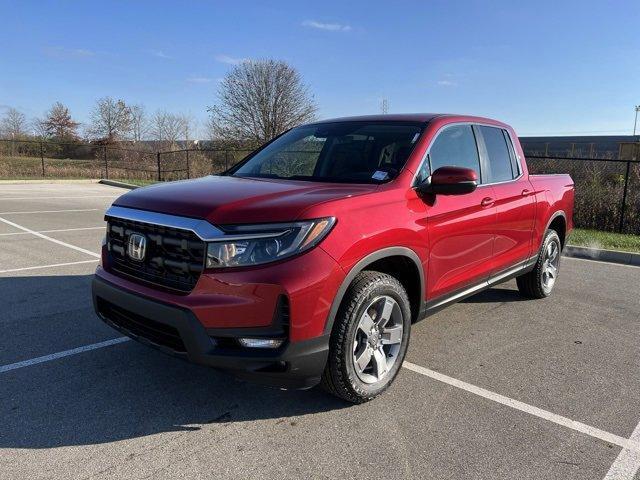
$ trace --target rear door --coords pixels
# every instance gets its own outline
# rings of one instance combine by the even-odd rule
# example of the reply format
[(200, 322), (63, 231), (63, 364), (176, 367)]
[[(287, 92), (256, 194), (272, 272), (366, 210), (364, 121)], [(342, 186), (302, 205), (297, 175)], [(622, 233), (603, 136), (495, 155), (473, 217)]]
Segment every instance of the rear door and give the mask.
[(535, 205), (532, 186), (523, 172), (508, 131), (498, 127), (480, 125), (475, 127), (479, 140), (479, 145), (485, 181), (492, 186), (495, 199), (496, 217), (491, 277), (497, 277), (522, 264), (529, 258), (531, 251), (532, 232), (535, 216)]
[[(441, 299), (449, 297), (470, 287), (487, 281), (490, 275), (496, 212), (493, 202), (492, 187), (487, 185), (478, 188), (470, 194), (456, 195), (437, 195), (433, 204), (428, 207), (427, 216), (429, 251), (429, 262), (427, 278), (427, 292), (430, 303), (437, 303)], [(429, 176), (431, 172), (442, 166), (455, 166), (471, 168), (481, 174), (478, 146), (473, 126), (466, 124), (454, 124), (443, 128), (433, 141), (427, 152), (427, 156), (417, 176), (417, 183)]]

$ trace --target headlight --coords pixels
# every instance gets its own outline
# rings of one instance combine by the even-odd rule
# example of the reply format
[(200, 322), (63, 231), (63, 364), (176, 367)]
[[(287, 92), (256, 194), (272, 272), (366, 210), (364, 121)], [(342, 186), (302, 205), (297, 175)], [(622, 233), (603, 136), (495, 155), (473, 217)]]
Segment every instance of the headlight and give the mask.
[(226, 235), (215, 241), (208, 244), (206, 262), (206, 269), (257, 265), (282, 259), (302, 252), (311, 248), (319, 243), (327, 234), (335, 223), (335, 217), (324, 218), (288, 223), (228, 226), (224, 227)]

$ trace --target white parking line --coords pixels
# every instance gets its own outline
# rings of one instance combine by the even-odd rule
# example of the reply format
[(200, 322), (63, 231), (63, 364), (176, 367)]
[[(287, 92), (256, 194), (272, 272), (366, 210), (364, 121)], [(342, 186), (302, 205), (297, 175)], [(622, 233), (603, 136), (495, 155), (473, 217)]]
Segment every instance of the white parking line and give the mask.
[(90, 263), (94, 263), (100, 261), (97, 259), (93, 259), (91, 260), (79, 261), (63, 263), (43, 265), (38, 266), (26, 267), (10, 269), (0, 270), (0, 274), (3, 273), (17, 272), (24, 271), (40, 269), (66, 266), (73, 265)]
[(635, 455), (640, 455), (640, 443), (636, 438), (627, 439), (622, 437), (556, 414), (485, 389), (448, 376), (421, 366), (405, 361), (402, 365), (408, 369), (420, 374), (501, 404), (573, 430), (601, 440), (610, 443), (617, 445), (631, 452)]
[(57, 210), (35, 211), (16, 211), (0, 212), (0, 215), (19, 214), (32, 214), (51, 213), (55, 213), (78, 212), (101, 211), (101, 209), (97, 209), (71, 209)]
[(38, 200), (59, 199), (63, 199), (100, 198), (115, 198), (121, 195), (121, 193), (115, 193), (108, 195), (94, 195), (72, 196), (54, 196), (42, 197), (38, 196), (26, 197), (0, 197), (0, 201), (11, 200)]
[(0, 373), (4, 373), (13, 370), (26, 367), (37, 364), (42, 363), (69, 356), (118, 344), (131, 340), (127, 337), (120, 337), (114, 339), (92, 344), (39, 357), (11, 364), (0, 366)]
[(9, 225), (15, 228), (22, 230), (38, 237), (66, 247), (92, 256), (100, 259), (100, 255), (94, 252), (67, 243), (53, 238), (32, 230), (0, 217), (0, 221)]
[[(636, 474), (640, 469), (640, 451), (624, 448), (611, 466), (608, 472), (604, 478), (604, 480), (632, 480)], [(640, 444), (640, 422), (634, 430), (629, 440), (637, 444)]]
[[(107, 227), (103, 226), (98, 226), (96, 227), (92, 227), (72, 228), (64, 229), (42, 230), (37, 233), (46, 233), (67, 232), (73, 231), (96, 230), (101, 229), (103, 230)], [(31, 233), (22, 231), (20, 232), (0, 233), (0, 237), (1, 236), (27, 235)]]
[[(600, 440), (620, 446), (623, 450), (613, 464), (604, 480), (631, 480), (640, 467), (640, 423), (636, 428), (629, 439), (625, 438), (553, 413), (448, 376), (424, 367), (405, 361), (403, 367), (417, 373), (495, 402), (587, 435)], [(6, 365), (0, 367), (0, 373), (6, 372), (93, 350), (99, 349), (129, 341), (129, 337), (120, 337), (113, 339), (22, 361)]]

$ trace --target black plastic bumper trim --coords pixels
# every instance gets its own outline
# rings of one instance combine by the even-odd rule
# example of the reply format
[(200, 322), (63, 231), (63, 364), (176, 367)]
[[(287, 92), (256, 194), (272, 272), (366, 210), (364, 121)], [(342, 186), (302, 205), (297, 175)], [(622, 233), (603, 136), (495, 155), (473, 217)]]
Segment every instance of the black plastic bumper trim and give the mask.
[[(121, 288), (95, 275), (92, 284), (92, 293), (95, 311), (101, 319), (120, 332), (140, 342), (172, 355), (200, 364), (229, 371), (242, 378), (283, 388), (300, 389), (311, 388), (319, 382), (327, 360), (328, 352), (329, 334), (299, 342), (289, 342), (275, 350), (219, 347), (211, 337), (218, 329), (207, 330), (190, 310), (164, 303)], [(157, 344), (142, 336), (135, 335), (111, 321), (100, 312), (98, 299), (108, 302), (132, 313), (175, 328), (179, 333), (186, 348), (186, 353), (177, 352), (165, 346)], [(225, 329), (227, 334), (232, 332), (238, 336), (268, 336), (273, 330), (273, 326), (262, 329)]]

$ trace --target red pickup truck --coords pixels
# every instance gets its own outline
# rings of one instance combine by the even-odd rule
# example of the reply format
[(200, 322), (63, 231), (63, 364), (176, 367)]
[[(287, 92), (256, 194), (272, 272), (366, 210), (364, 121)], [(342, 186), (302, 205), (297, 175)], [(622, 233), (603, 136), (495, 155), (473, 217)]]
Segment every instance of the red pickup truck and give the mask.
[(294, 128), (271, 141), (223, 174), (141, 188), (120, 196), (106, 212), (107, 232), (92, 288), (95, 310), (104, 321), (126, 335), (171, 354), (285, 388), (309, 388), (319, 383), (338, 397), (357, 403), (372, 399), (388, 387), (400, 369), (408, 347), (412, 324), (444, 306), (514, 277), (521, 293), (530, 299), (550, 296), (557, 278), (561, 252), (572, 226), (573, 182), (569, 175), (529, 175), (519, 140), (510, 126), (490, 119), (459, 115), (415, 114), (358, 117), (324, 121)]

